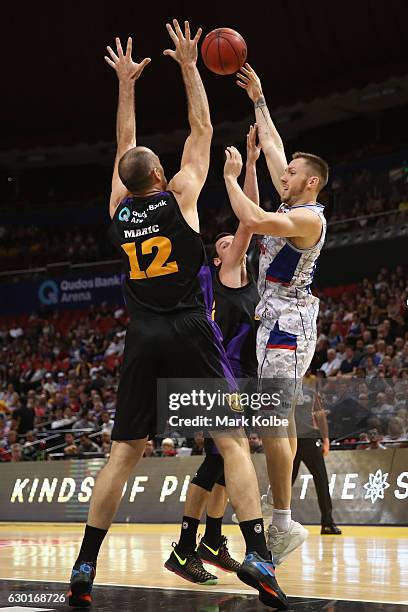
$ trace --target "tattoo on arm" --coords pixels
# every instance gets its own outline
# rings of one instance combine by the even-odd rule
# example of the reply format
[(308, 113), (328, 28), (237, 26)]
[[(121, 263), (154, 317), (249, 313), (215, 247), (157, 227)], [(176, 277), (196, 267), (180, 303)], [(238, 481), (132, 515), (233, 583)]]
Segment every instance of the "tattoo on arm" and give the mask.
[(266, 102), (264, 96), (261, 96), (255, 103), (255, 109), (258, 108), (262, 108), (260, 107), (266, 106)]

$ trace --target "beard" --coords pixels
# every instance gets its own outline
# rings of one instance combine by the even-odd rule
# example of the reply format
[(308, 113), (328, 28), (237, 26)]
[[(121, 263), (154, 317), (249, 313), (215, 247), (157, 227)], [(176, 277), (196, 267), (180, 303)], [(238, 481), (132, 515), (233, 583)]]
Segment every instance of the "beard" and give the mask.
[(290, 206), (296, 204), (299, 200), (304, 194), (307, 183), (307, 178), (305, 178), (300, 181), (298, 186), (295, 186), (286, 191), (282, 191), (281, 196), (281, 202)]

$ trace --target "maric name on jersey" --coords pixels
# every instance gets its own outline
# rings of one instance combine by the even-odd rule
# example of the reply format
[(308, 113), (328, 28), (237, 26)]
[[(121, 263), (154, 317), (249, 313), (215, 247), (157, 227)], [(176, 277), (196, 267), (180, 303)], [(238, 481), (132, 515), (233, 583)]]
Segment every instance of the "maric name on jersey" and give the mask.
[(159, 230), (159, 225), (155, 224), (155, 225), (142, 228), (128, 230), (124, 230), (124, 237), (127, 238), (134, 238), (158, 232)]

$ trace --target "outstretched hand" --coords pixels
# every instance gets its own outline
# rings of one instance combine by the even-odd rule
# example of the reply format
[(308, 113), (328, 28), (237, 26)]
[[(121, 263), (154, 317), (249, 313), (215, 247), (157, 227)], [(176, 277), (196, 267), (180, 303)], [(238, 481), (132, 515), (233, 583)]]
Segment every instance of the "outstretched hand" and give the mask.
[(259, 78), (251, 66), (247, 62), (245, 65), (240, 68), (241, 72), (237, 73), (237, 80), (236, 82), (238, 86), (246, 90), (250, 98), (254, 103), (263, 95), (262, 90), (261, 82)]
[(104, 58), (109, 65), (115, 70), (120, 81), (136, 81), (141, 75), (145, 67), (150, 63), (151, 59), (147, 58), (143, 59), (140, 63), (137, 63), (132, 60), (132, 38), (129, 36), (127, 43), (126, 52), (124, 55), (120, 39), (118, 36), (116, 39), (117, 54), (113, 51), (111, 47), (107, 46), (110, 57), (106, 56)]
[(225, 150), (226, 159), (224, 167), (224, 178), (232, 178), (237, 179), (241, 173), (243, 164), (241, 155), (239, 151), (235, 147), (231, 146)]
[(250, 126), (249, 131), (247, 135), (247, 164), (255, 164), (258, 159), (260, 155), (261, 150), (261, 146), (257, 142), (257, 124)]
[(169, 23), (165, 24), (171, 38), (175, 45), (175, 50), (169, 49), (164, 50), (162, 54), (170, 56), (181, 65), (194, 64), (196, 63), (198, 54), (197, 45), (202, 33), (202, 28), (199, 28), (193, 39), (191, 39), (190, 25), (188, 21), (184, 21), (185, 32), (184, 36), (177, 20), (173, 18), (173, 23), (174, 29)]

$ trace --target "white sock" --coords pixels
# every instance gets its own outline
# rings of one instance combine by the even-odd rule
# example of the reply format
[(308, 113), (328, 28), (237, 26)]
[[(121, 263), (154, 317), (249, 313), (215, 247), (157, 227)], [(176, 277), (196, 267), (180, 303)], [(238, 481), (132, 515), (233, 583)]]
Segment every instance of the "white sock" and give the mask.
[(278, 509), (274, 508), (272, 521), (271, 524), (277, 528), (279, 532), (284, 532), (288, 531), (290, 526), (291, 520), (291, 509)]

